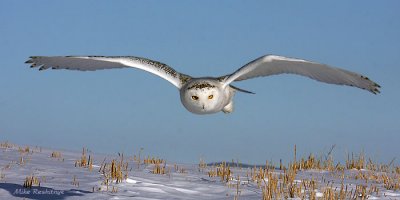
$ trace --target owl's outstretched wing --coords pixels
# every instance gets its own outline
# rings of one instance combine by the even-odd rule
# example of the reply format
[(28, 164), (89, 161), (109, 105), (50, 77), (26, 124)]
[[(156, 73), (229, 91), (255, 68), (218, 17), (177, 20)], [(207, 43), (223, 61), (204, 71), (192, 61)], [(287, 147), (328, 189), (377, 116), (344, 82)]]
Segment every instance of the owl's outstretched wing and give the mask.
[(126, 68), (131, 67), (141, 69), (156, 75), (168, 81), (178, 88), (181, 88), (183, 84), (187, 82), (191, 77), (187, 75), (179, 73), (172, 68), (165, 64), (157, 61), (150, 60), (145, 58), (130, 56), (55, 56), (51, 57), (43, 56), (33, 56), (25, 63), (32, 63), (31, 67), (39, 67), (39, 70), (44, 70), (49, 68), (56, 69), (66, 69), (73, 70), (90, 71), (103, 69), (122, 68)]
[(234, 81), (239, 81), (264, 76), (274, 75), (287, 73), (288, 74), (296, 74), (308, 77), (315, 80), (327, 83), (352, 86), (367, 90), (375, 94), (380, 93), (379, 89), (380, 86), (365, 76), (353, 72), (338, 68), (333, 67), (326, 65), (304, 60), (273, 55), (265, 55), (245, 65), (233, 73), (224, 77), (219, 77), (225, 80), (223, 84), (228, 85)]

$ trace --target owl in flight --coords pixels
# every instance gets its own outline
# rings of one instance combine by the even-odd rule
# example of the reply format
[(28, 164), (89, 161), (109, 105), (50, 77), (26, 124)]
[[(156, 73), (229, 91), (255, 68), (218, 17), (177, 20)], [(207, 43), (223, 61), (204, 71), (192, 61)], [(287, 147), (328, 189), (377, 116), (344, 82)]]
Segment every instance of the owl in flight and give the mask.
[(233, 97), (236, 91), (255, 94), (231, 85), (235, 81), (240, 81), (263, 76), (282, 74), (296, 74), (308, 77), (315, 80), (331, 84), (346, 85), (360, 88), (371, 92), (375, 94), (379, 93), (380, 86), (365, 76), (353, 72), (338, 68), (305, 60), (274, 55), (266, 55), (252, 61), (230, 74), (218, 77), (205, 77), (195, 78), (185, 74), (178, 72), (169, 66), (163, 63), (145, 58), (130, 56), (54, 56), (50, 57), (44, 56), (32, 56), (26, 63), (32, 64), (31, 67), (38, 67), (39, 70), (52, 69), (63, 69), (87, 71), (91, 71), (103, 69), (122, 68), (137, 68), (154, 74), (166, 80), (179, 89), (181, 102), (188, 111), (197, 114), (208, 114), (220, 112), (229, 113), (233, 112)]

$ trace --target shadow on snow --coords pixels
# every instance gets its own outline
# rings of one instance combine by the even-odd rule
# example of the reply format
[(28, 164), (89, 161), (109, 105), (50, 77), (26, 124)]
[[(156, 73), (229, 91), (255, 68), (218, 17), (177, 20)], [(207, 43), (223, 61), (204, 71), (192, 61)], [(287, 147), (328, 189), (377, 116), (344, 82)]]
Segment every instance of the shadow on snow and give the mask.
[(68, 190), (56, 190), (52, 188), (37, 186), (32, 186), (32, 188), (25, 188), (21, 185), (12, 183), (0, 183), (0, 189), (3, 189), (9, 192), (12, 196), (30, 199), (45, 200), (60, 199), (64, 199), (68, 197), (75, 196), (82, 196), (88, 193), (92, 193), (92, 192), (81, 190), (72, 189)]

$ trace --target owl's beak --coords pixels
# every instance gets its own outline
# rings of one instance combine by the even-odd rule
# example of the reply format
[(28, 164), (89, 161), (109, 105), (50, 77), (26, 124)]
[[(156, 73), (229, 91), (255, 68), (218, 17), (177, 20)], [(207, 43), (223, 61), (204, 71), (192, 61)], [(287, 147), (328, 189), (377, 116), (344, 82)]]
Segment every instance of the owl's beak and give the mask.
[(202, 105), (203, 111), (205, 109), (205, 105), (203, 103), (203, 107)]

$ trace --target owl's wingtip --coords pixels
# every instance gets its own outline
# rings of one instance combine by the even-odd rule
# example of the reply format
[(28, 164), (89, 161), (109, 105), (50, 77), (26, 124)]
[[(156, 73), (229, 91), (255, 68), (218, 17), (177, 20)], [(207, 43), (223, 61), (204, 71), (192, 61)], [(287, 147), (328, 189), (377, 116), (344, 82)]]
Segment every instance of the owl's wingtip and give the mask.
[(381, 88), (379, 87), (377, 87), (369, 91), (376, 95), (381, 93), (381, 91), (377, 88)]

